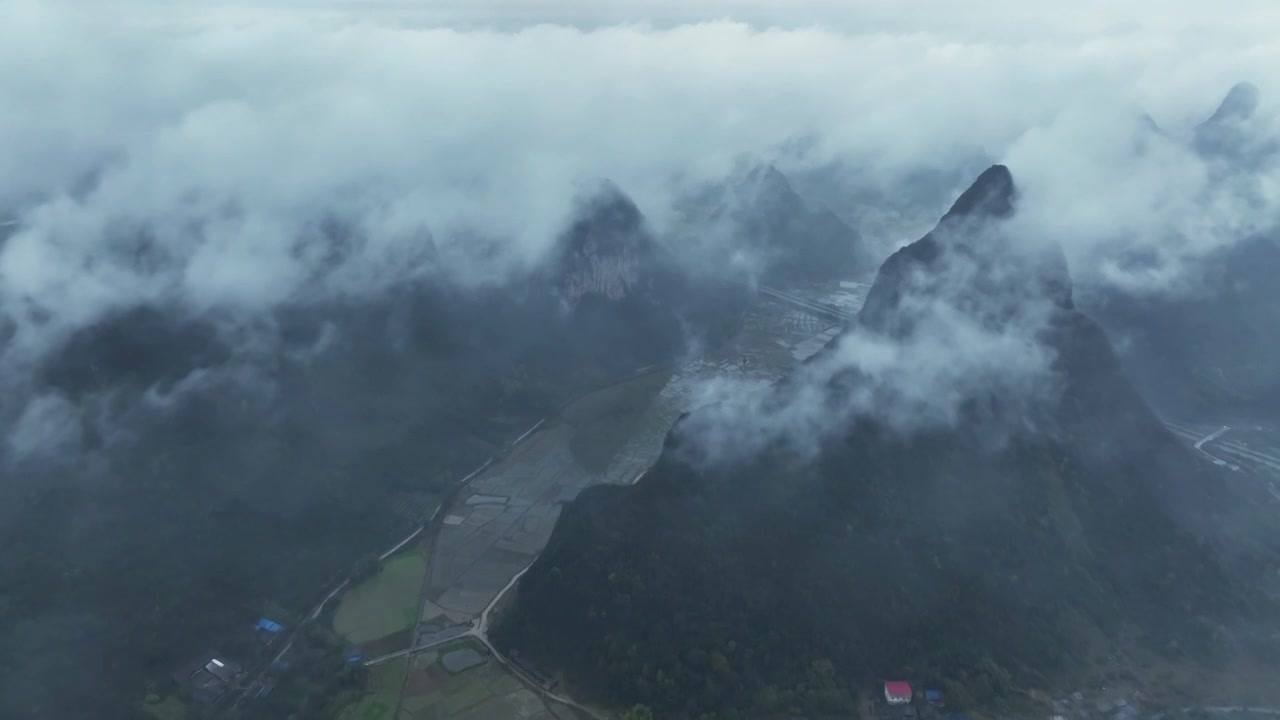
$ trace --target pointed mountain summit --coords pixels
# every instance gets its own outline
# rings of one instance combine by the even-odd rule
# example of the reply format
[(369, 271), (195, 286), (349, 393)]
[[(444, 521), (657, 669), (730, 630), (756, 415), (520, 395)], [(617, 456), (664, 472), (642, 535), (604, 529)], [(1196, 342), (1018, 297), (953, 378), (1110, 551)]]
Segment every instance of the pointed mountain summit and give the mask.
[(884, 330), (891, 324), (901, 324), (905, 319), (900, 307), (905, 294), (945, 298), (954, 305), (1009, 313), (1028, 302), (1047, 299), (1064, 308), (1072, 307), (1071, 283), (1064, 256), (1058, 246), (1026, 248), (996, 229), (1000, 221), (1013, 215), (1018, 192), (1009, 169), (1002, 165), (993, 165), (985, 171), (963, 192), (928, 235), (896, 251), (882, 265), (861, 312), (860, 322), (865, 326)]
[(1003, 218), (1013, 214), (1016, 190), (1011, 173), (1006, 166), (997, 164), (992, 166), (979, 175), (972, 185), (961, 194), (942, 218), (942, 222), (959, 217)]
[(621, 300), (636, 288), (646, 271), (652, 271), (658, 254), (657, 244), (648, 227), (646, 220), (635, 203), (611, 182), (604, 181), (590, 194), (581, 200), (568, 227), (557, 241), (557, 249), (553, 254), (553, 273), (560, 293), (573, 304), (585, 295), (594, 294), (612, 300)]
[[(1276, 606), (1257, 586), (1274, 575), (1275, 547), (1240, 542), (1227, 485), (1167, 432), (1129, 385), (1102, 330), (1071, 306), (1065, 266), (1043, 277), (1044, 258), (1006, 236), (1017, 193), (1008, 169), (995, 165), (962, 195), (933, 232), (885, 261), (859, 319), (822, 354), (769, 390), (750, 417), (709, 407), (694, 411), (672, 430), (660, 459), (636, 486), (591, 488), (566, 507), (548, 545), (518, 586), (518, 596), (495, 630), (495, 641), (608, 705), (648, 704), (661, 717), (827, 715), (854, 712), (856, 694), (879, 678), (910, 675), (945, 688), (953, 707), (991, 708), (1030, 689), (1061, 690), (1075, 674), (1097, 669), (1098, 658), (1138, 652), (1153, 659), (1151, 673), (1134, 681), (1158, 683), (1162, 661), (1222, 666), (1259, 642), (1273, 652)], [(1003, 383), (969, 358), (989, 341), (1001, 347), (1037, 346), (1051, 365), (1031, 382)], [(785, 435), (793, 424), (825, 435), (811, 452), (779, 440), (745, 445), (726, 456), (698, 452), (722, 444), (736, 423)], [(919, 411), (943, 396), (958, 404), (952, 418), (904, 426), (900, 411)], [(867, 344), (897, 359), (892, 364), (858, 362)], [(939, 376), (924, 371), (941, 353), (949, 369)]]
[(1240, 82), (1233, 86), (1225, 96), (1211, 117), (1206, 120), (1206, 124), (1216, 124), (1220, 123), (1246, 120), (1253, 116), (1259, 104), (1260, 94), (1258, 87), (1248, 82)]
[(750, 258), (763, 283), (784, 285), (854, 277), (866, 269), (865, 250), (859, 234), (827, 208), (810, 202), (797, 193), (787, 176), (772, 164), (761, 163), (735, 174), (719, 185), (705, 189), (691, 201), (694, 227), (713, 230), (710, 234), (721, 239), (720, 256), (731, 256), (740, 253)]
[(743, 197), (768, 201), (776, 203), (778, 209), (785, 209), (793, 212), (803, 207), (806, 203), (795, 191), (790, 182), (772, 163), (756, 165), (744, 174), (733, 180), (733, 192)]
[(584, 352), (596, 365), (613, 367), (616, 361), (642, 359), (644, 364), (667, 361), (684, 351), (691, 338), (709, 342), (730, 327), (745, 301), (748, 289), (731, 285), (716, 277), (695, 277), (658, 238), (641, 209), (621, 188), (604, 180), (580, 198), (564, 231), (558, 236), (547, 263), (535, 280), (543, 291), (548, 286), (561, 311), (555, 319), (530, 320), (530, 328), (540, 328), (548, 347), (559, 353)]
[(1256, 163), (1259, 156), (1275, 152), (1275, 143), (1265, 143), (1260, 147), (1254, 147), (1261, 140), (1249, 131), (1249, 121), (1254, 118), (1260, 101), (1260, 91), (1254, 84), (1242, 82), (1232, 87), (1212, 115), (1194, 129), (1194, 146), (1201, 154), (1230, 160), (1233, 165)]

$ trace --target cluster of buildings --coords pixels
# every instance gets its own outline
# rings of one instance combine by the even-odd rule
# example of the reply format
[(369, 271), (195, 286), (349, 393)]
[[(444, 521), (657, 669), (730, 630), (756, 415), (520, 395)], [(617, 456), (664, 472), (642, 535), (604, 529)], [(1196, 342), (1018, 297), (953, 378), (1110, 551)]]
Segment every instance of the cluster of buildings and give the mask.
[[(1158, 717), (1147, 698), (1140, 691), (1098, 699), (1088, 698), (1080, 691), (1052, 702), (1052, 713), (1046, 720), (1139, 720), (1145, 717)], [(941, 691), (930, 689), (915, 692), (907, 681), (885, 681), (883, 685), (883, 701), (874, 709), (881, 720), (966, 720), (963, 715), (947, 711)]]
[[(1047, 720), (1139, 720), (1144, 717), (1153, 717), (1153, 712), (1146, 697), (1140, 692), (1098, 699), (1088, 698), (1080, 691), (1052, 702), (1052, 714)], [(943, 694), (937, 690), (913, 691), (909, 683), (904, 681), (884, 681), (884, 701), (878, 711), (879, 717), (907, 720), (965, 720), (964, 715), (944, 712)]]
[(944, 715), (943, 692), (935, 689), (926, 689), (922, 691), (914, 691), (908, 681), (885, 681), (883, 685), (884, 702), (878, 710), (878, 715), (882, 718), (890, 719), (915, 720), (922, 718), (926, 720), (965, 720), (964, 716), (956, 714)]
[(175, 672), (172, 677), (179, 686), (185, 689), (194, 703), (211, 704), (217, 702), (231, 689), (237, 686), (244, 674), (243, 669), (239, 663), (213, 652), (208, 652), (200, 655), (195, 659)]
[[(208, 651), (198, 655), (173, 673), (172, 679), (193, 702), (200, 704), (213, 704), (222, 699), (230, 690), (241, 687), (247, 674), (241, 664), (225, 655), (214, 651)], [(266, 617), (259, 619), (252, 629), (254, 638), (264, 646), (269, 645), (283, 634), (284, 626)], [(275, 687), (270, 683), (254, 684), (249, 689), (252, 697), (264, 697)]]

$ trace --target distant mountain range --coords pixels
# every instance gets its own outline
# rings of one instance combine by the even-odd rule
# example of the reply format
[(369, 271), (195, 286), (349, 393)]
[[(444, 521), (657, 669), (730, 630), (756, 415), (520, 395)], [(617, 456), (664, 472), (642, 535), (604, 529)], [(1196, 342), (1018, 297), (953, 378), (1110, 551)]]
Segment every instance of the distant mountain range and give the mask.
[[(954, 706), (986, 706), (1022, 696), (1026, 689), (1059, 689), (1109, 656), (1139, 656), (1208, 667), (1241, 656), (1272, 652), (1277, 621), (1273, 566), (1278, 554), (1274, 526), (1249, 514), (1214, 469), (1195, 459), (1167, 432), (1131, 386), (1101, 329), (1077, 309), (1062, 253), (1007, 234), (1005, 222), (1017, 201), (1009, 170), (996, 165), (982, 174), (927, 236), (899, 250), (883, 264), (856, 323), (759, 402), (762, 417), (791, 417), (798, 404), (813, 402), (826, 421), (817, 455), (800, 451), (784, 437), (726, 458), (709, 453), (710, 431), (726, 420), (713, 405), (684, 418), (670, 434), (661, 459), (636, 486), (591, 488), (566, 508), (548, 546), (518, 586), (517, 600), (495, 629), (498, 644), (564, 676), (567, 687), (609, 705), (644, 703), (667, 718), (815, 715), (854, 712), (854, 694), (881, 678), (908, 676), (944, 688)], [(939, 315), (993, 337), (1025, 334), (1052, 358), (1039, 382), (967, 384), (962, 374), (941, 390), (958, 393), (955, 419), (903, 430), (855, 399), (884, 392), (881, 375), (845, 358), (861, 337), (908, 347)], [(954, 364), (964, 367), (963, 348), (955, 347)]]
[[(1168, 414), (1189, 417), (1272, 419), (1280, 415), (1280, 298), (1280, 285), (1273, 281), (1280, 269), (1280, 217), (1276, 217), (1269, 229), (1232, 236), (1230, 229), (1221, 229), (1220, 247), (1186, 269), (1187, 277), (1182, 288), (1164, 292), (1138, 292), (1101, 284), (1082, 289), (1081, 301), (1115, 339), (1127, 371), (1149, 401)], [(1193, 130), (1192, 147), (1208, 163), (1216, 184), (1233, 184), (1248, 193), (1257, 168), (1280, 148), (1280, 138), (1268, 137), (1249, 125), (1259, 103), (1259, 89), (1250, 83), (1235, 84), (1211, 116)], [(1138, 270), (1155, 258), (1116, 258), (1117, 262)], [(1235, 200), (1246, 204), (1253, 201), (1246, 195)]]
[(722, 270), (735, 268), (768, 284), (787, 286), (822, 281), (842, 280), (866, 275), (872, 267), (872, 258), (859, 234), (828, 208), (803, 198), (797, 193), (788, 177), (771, 164), (755, 164), (735, 173), (723, 182), (704, 187), (685, 200), (681, 208), (690, 233), (698, 237), (691, 241), (706, 246), (709, 260)]

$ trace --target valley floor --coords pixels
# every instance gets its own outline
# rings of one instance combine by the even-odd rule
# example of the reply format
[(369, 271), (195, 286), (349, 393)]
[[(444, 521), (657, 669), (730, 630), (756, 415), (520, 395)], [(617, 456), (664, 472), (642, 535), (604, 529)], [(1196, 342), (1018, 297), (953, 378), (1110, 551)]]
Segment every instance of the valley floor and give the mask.
[[(382, 611), (360, 608), (360, 623), (337, 623), (335, 627), (361, 648), (370, 677), (370, 695), (343, 712), (343, 719), (429, 720), (448, 717), (531, 718), (602, 717), (603, 712), (583, 707), (556, 693), (555, 681), (517, 659), (496, 656), (485, 635), (494, 613), (499, 612), (519, 574), (532, 563), (548, 540), (563, 505), (594, 484), (633, 484), (659, 455), (665, 435), (681, 414), (707, 400), (701, 391), (709, 381), (730, 379), (762, 384), (776, 381), (835, 336), (841, 328), (834, 319), (818, 317), (793, 301), (769, 299), (752, 309), (738, 334), (724, 345), (679, 367), (650, 367), (637, 372), (635, 377), (586, 395), (535, 427), (500, 460), (478, 473), (436, 513), (438, 521), (404, 551), (425, 559), (426, 569), (420, 588), (395, 596), (355, 587), (348, 595), (381, 600)], [(805, 302), (825, 303), (855, 312), (866, 286), (847, 285), (838, 290), (806, 294)], [(444, 659), (465, 651), (474, 664), (450, 669)], [(371, 640), (363, 630), (374, 626), (395, 631)], [(406, 619), (403, 607), (416, 602), (417, 615)], [(350, 601), (344, 597), (337, 618), (351, 618), (358, 613), (340, 611)], [(407, 564), (393, 559), (388, 570)], [(377, 577), (369, 583), (391, 586)]]

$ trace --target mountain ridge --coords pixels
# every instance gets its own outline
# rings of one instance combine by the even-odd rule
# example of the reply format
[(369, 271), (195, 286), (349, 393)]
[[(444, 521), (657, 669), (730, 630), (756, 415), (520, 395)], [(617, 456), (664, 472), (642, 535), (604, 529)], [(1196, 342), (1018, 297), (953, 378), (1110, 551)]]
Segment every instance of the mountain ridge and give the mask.
[[(1100, 638), (1116, 653), (1146, 651), (1203, 659), (1228, 657), (1245, 640), (1220, 634), (1223, 623), (1275, 621), (1274, 608), (1259, 592), (1238, 582), (1236, 561), (1253, 568), (1254, 554), (1227, 556), (1216, 521), (1233, 510), (1216, 477), (1189, 458), (1130, 387), (1102, 330), (1069, 303), (1069, 278), (1039, 276), (1042, 259), (1011, 252), (993, 227), (1009, 214), (1016, 193), (1006, 167), (986, 171), (932, 232), (885, 262), (857, 322), (846, 331), (909, 338), (917, 325), (899, 320), (942, 296), (980, 328), (1011, 323), (1011, 312), (1031, 303), (1044, 309), (1027, 330), (1052, 351), (1056, 391), (1026, 400), (1009, 389), (978, 390), (963, 397), (956, 427), (933, 423), (904, 433), (867, 412), (839, 415), (815, 457), (773, 442), (711, 465), (695, 463), (702, 409), (684, 418), (670, 434), (661, 458), (637, 486), (592, 489), (567, 507), (545, 551), (518, 586), (516, 603), (495, 629), (498, 644), (566, 673), (566, 682), (605, 703), (646, 703), (673, 719), (719, 712), (730, 718), (778, 712), (849, 712), (861, 681), (908, 673), (945, 687), (956, 705), (987, 706), (1026, 688), (1051, 688), (1054, 676), (1084, 671), (1091, 663), (1083, 637)], [(851, 394), (874, 376), (838, 370), (824, 381), (826, 403)], [(945, 281), (957, 256), (995, 284), (985, 287)], [(785, 403), (804, 394), (795, 375), (771, 389)], [(972, 302), (994, 288), (1007, 294), (988, 305)], [(835, 340), (812, 365), (843, 351)]]

